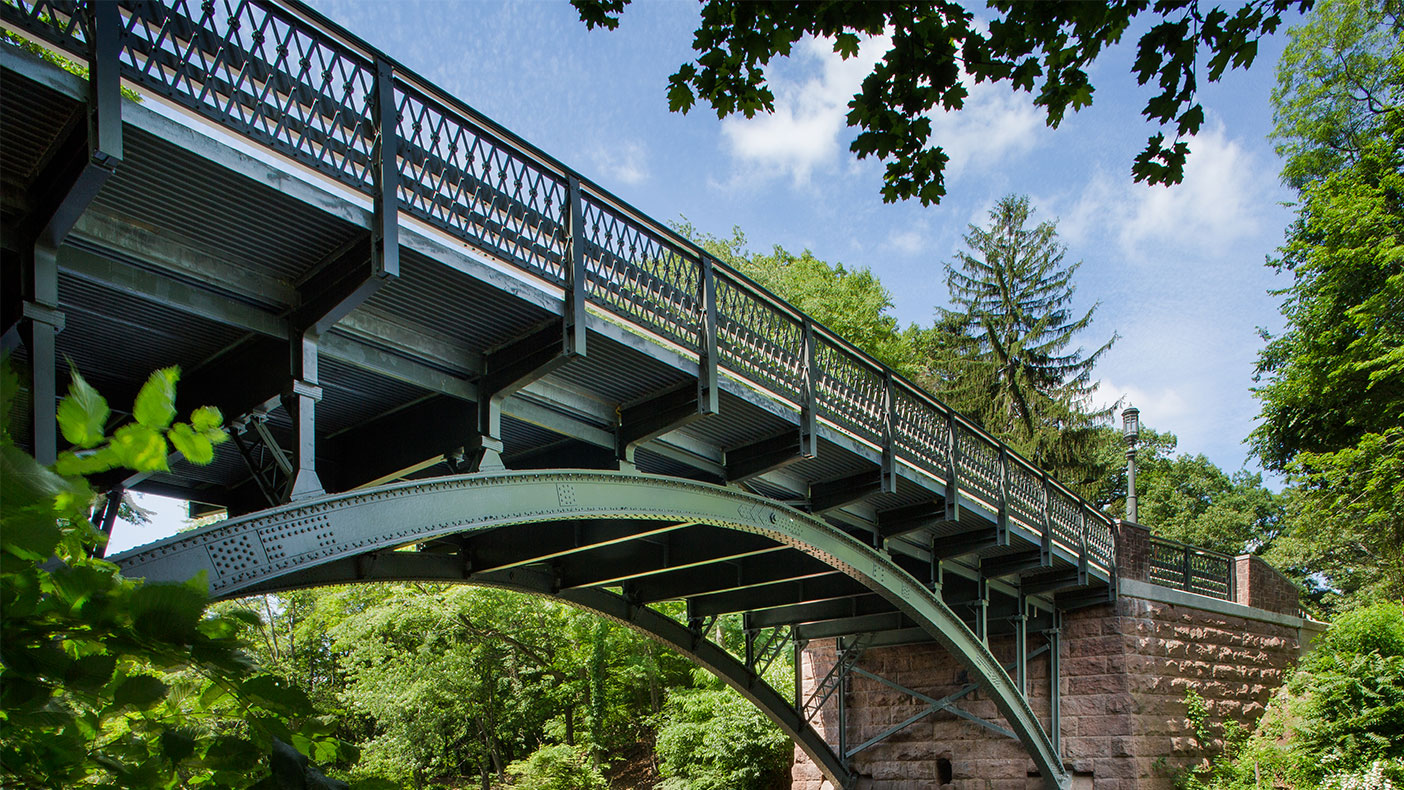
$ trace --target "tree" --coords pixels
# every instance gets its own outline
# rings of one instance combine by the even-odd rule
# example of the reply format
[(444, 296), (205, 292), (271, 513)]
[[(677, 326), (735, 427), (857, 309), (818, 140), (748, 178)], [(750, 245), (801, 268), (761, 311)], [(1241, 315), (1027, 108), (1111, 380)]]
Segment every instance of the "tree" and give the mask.
[(908, 335), (898, 331), (897, 319), (888, 313), (893, 305), (890, 292), (868, 268), (848, 269), (841, 263), (830, 264), (817, 258), (808, 250), (796, 255), (775, 244), (770, 254), (750, 252), (744, 232), (739, 227), (733, 228), (732, 238), (722, 238), (701, 232), (685, 221), (676, 229), (723, 262), (751, 278), (837, 334), (901, 373), (912, 373), (914, 365), (913, 347)]
[[(1158, 90), (1141, 111), (1151, 122), (1174, 129), (1168, 146), (1164, 130), (1153, 135), (1132, 166), (1136, 180), (1168, 184), (1180, 182), (1189, 148), (1184, 138), (1199, 131), (1205, 113), (1196, 98), (1200, 77), (1216, 83), (1231, 68), (1248, 68), (1254, 61), (1260, 36), (1274, 32), (1288, 9), (1307, 10), (1314, 0), (1251, 0), (1228, 12), (1216, 6), (1206, 12), (1198, 0), (1166, 0), (1152, 5), (1145, 0), (1118, 3), (1035, 3), (994, 0), (967, 10), (968, 3), (758, 3), (741, 0), (705, 0), (693, 44), (697, 59), (683, 64), (668, 82), (669, 109), (687, 112), (701, 97), (722, 117), (737, 112), (747, 117), (774, 110), (774, 95), (767, 85), (764, 68), (777, 56), (786, 56), (805, 35), (825, 38), (844, 59), (858, 55), (861, 37), (887, 37), (889, 47), (849, 104), (848, 124), (861, 130), (849, 148), (860, 158), (875, 156), (887, 163), (882, 196), (887, 203), (916, 196), (925, 205), (938, 203), (945, 193), (943, 174), (948, 157), (931, 137), (931, 113), (962, 108), (969, 93), (968, 82), (1007, 82), (1012, 89), (1035, 93), (1033, 103), (1046, 111), (1048, 125), (1057, 128), (1069, 108), (1078, 110), (1091, 104), (1095, 92), (1087, 71), (1106, 47), (1119, 42), (1132, 23), (1147, 12), (1155, 20), (1140, 38), (1132, 71), (1141, 86), (1153, 81)], [(588, 28), (616, 29), (628, 0), (571, 0)], [(985, 29), (974, 15), (996, 12)]]
[(1288, 327), (1278, 336), (1267, 336), (1257, 364), (1262, 421), (1249, 438), (1254, 451), (1267, 468), (1287, 471), (1299, 491), (1293, 527), (1282, 546), (1283, 558), (1325, 586), (1317, 592), (1374, 590), (1395, 599), (1404, 594), (1404, 34), (1398, 7), (1375, 0), (1337, 0), (1323, 3), (1304, 26), (1294, 30), (1281, 62), (1275, 100), (1279, 149), (1285, 158), (1284, 179), (1299, 189), (1298, 215), (1273, 266), (1293, 277), (1282, 308)]
[(934, 367), (955, 372), (947, 381), (931, 382), (955, 408), (978, 419), (986, 429), (1073, 485), (1089, 487), (1102, 477), (1103, 470), (1087, 468), (1096, 443), (1096, 426), (1109, 417), (1114, 407), (1095, 408), (1090, 401), (1098, 385), (1090, 379), (1093, 367), (1115, 340), (1115, 336), (1087, 355), (1081, 347), (1070, 348), (1076, 335), (1090, 327), (1096, 306), (1077, 316), (1069, 307), (1074, 293), (1073, 278), (1080, 264), (1064, 264), (1066, 248), (1057, 241), (1056, 224), (1047, 221), (1031, 227), (1032, 210), (1026, 197), (1010, 195), (1002, 198), (990, 212), (990, 228), (971, 227), (964, 238), (969, 250), (947, 265), (947, 281), (956, 310), (943, 310), (937, 325), (941, 334), (933, 341)]
[[(171, 367), (154, 373), (140, 391), (131, 410), (132, 419), (108, 435), (109, 405), (76, 373), (56, 413), (63, 436), (73, 445), (47, 470), (16, 446), (7, 425), (0, 425), (0, 629), (4, 635), (0, 681), (0, 786), (29, 788), (91, 785), (148, 788), (183, 786), (215, 788), (288, 787), (314, 777), (326, 789), (334, 786), (306, 766), (308, 755), (321, 763), (352, 757), (354, 750), (330, 736), (303, 693), (281, 678), (258, 670), (240, 649), (241, 617), (205, 614), (208, 592), (203, 577), (180, 584), (148, 584), (123, 578), (114, 565), (95, 556), (105, 538), (87, 518), (95, 494), (80, 475), (119, 467), (147, 472), (165, 469), (171, 445), (193, 463), (209, 463), (214, 445), (225, 439), (218, 410), (198, 408), (187, 422), (176, 422), (175, 387), (180, 370)], [(0, 414), (11, 415), (19, 380), (0, 359)]]

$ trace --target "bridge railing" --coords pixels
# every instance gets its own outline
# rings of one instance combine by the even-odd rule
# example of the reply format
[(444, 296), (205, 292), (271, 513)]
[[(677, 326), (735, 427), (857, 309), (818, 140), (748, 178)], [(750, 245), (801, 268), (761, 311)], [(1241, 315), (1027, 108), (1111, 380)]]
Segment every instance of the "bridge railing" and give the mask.
[[(691, 243), (295, 0), (120, 0), (120, 62), (122, 78), (371, 198), (381, 193), (381, 181), (393, 178), (398, 209), (505, 262), (555, 285), (568, 285), (574, 256), (582, 256), (585, 296), (591, 304), (701, 356), (710, 337), (716, 338), (719, 367), (731, 376), (816, 414), (842, 431), (955, 487), (960, 495), (1003, 513), (1110, 575), (1115, 561), (1111, 521), (1090, 504), (915, 385)], [(0, 0), (4, 22), (85, 59), (92, 36), (84, 3), (73, 0)], [(395, 152), (394, 173), (377, 172), (375, 155), (385, 145)]]
[(1156, 584), (1234, 602), (1236, 598), (1236, 562), (1234, 557), (1163, 538), (1151, 536), (1149, 540), (1149, 580)]

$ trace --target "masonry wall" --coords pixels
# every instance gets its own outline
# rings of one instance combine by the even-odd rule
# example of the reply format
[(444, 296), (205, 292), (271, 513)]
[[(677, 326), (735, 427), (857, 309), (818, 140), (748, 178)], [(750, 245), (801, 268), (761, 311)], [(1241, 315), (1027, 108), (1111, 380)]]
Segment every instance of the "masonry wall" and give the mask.
[[(1312, 625), (1290, 616), (1221, 603), (1132, 581), (1124, 581), (1117, 603), (1076, 611), (1065, 616), (1062, 637), (1062, 745), (1065, 764), (1077, 775), (1077, 786), (1109, 790), (1173, 787), (1174, 771), (1200, 762), (1218, 749), (1218, 743), (1200, 744), (1193, 736), (1186, 716), (1185, 693), (1192, 688), (1206, 699), (1212, 721), (1253, 724), (1312, 634)], [(873, 790), (915, 790), (919, 788), (1029, 788), (1043, 787), (1020, 743), (941, 711), (854, 757), (853, 766)], [(937, 646), (924, 645), (867, 651), (857, 666), (938, 699), (963, 687), (966, 679), (958, 663)], [(847, 741), (849, 749), (925, 708), (925, 703), (868, 678), (854, 677), (850, 686)], [(1031, 699), (1036, 715), (1047, 727), (1049, 681), (1046, 655), (1030, 661)], [(811, 689), (836, 660), (833, 642), (811, 644), (804, 656), (803, 678)], [(817, 771), (798, 751), (792, 775), (794, 790), (828, 790)], [(977, 690), (958, 703), (970, 712), (1004, 726), (991, 699)], [(832, 744), (838, 742), (836, 713), (831, 699), (818, 725)], [(992, 651), (1003, 660), (1012, 660), (1012, 641), (992, 641)], [(1030, 640), (1030, 651), (1045, 642), (1040, 637)]]

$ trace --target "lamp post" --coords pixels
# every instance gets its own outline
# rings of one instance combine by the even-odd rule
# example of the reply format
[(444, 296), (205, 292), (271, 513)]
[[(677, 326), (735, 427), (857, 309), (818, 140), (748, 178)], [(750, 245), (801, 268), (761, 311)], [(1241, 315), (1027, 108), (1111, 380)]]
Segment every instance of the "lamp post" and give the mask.
[(1127, 520), (1133, 523), (1138, 523), (1137, 514), (1137, 500), (1135, 483), (1137, 443), (1139, 435), (1139, 410), (1134, 407), (1129, 407), (1122, 412), (1123, 424), (1123, 434), (1128, 447), (1126, 453), (1128, 468), (1128, 493), (1126, 503), (1126, 512)]

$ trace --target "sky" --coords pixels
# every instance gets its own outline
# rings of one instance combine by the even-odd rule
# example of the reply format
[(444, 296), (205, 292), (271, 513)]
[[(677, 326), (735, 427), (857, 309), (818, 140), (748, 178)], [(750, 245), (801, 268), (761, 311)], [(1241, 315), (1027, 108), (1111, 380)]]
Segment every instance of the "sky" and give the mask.
[[(963, 110), (934, 117), (935, 137), (948, 153), (947, 195), (938, 206), (881, 202), (882, 164), (877, 159), (857, 160), (847, 149), (856, 132), (845, 127), (846, 104), (884, 48), (882, 39), (867, 41), (856, 58), (843, 61), (826, 41), (806, 40), (766, 71), (777, 100), (774, 115), (719, 120), (706, 104), (685, 115), (667, 110), (667, 77), (690, 58), (699, 5), (685, 0), (637, 2), (627, 8), (618, 31), (588, 31), (565, 0), (414, 1), (311, 0), (311, 5), (358, 36), (661, 222), (689, 221), (702, 232), (728, 236), (738, 226), (758, 252), (778, 245), (852, 268), (870, 268), (893, 294), (892, 314), (903, 324), (930, 324), (937, 308), (949, 304), (944, 265), (955, 257), (969, 224), (986, 225), (990, 208), (1005, 194), (1029, 195), (1037, 220), (1055, 220), (1069, 261), (1080, 261), (1074, 308), (1096, 307), (1095, 321), (1079, 341), (1088, 351), (1119, 335), (1095, 370), (1101, 400), (1138, 406), (1143, 425), (1178, 435), (1182, 452), (1201, 453), (1226, 470), (1258, 469), (1243, 443), (1259, 410), (1250, 391), (1261, 329), (1280, 330), (1279, 298), (1270, 293), (1288, 283), (1267, 266), (1292, 215), (1271, 142), (1273, 70), (1287, 38), (1281, 33), (1261, 41), (1256, 64), (1200, 91), (1207, 122), (1193, 141), (1183, 184), (1169, 188), (1133, 183), (1129, 167), (1155, 129), (1139, 113), (1153, 90), (1137, 86), (1130, 70), (1137, 30), (1102, 55), (1090, 72), (1095, 103), (1049, 130), (1031, 96), (1003, 86), (975, 85)], [(153, 526), (115, 534), (112, 551), (156, 538)], [(174, 505), (145, 497), (167, 524)]]

